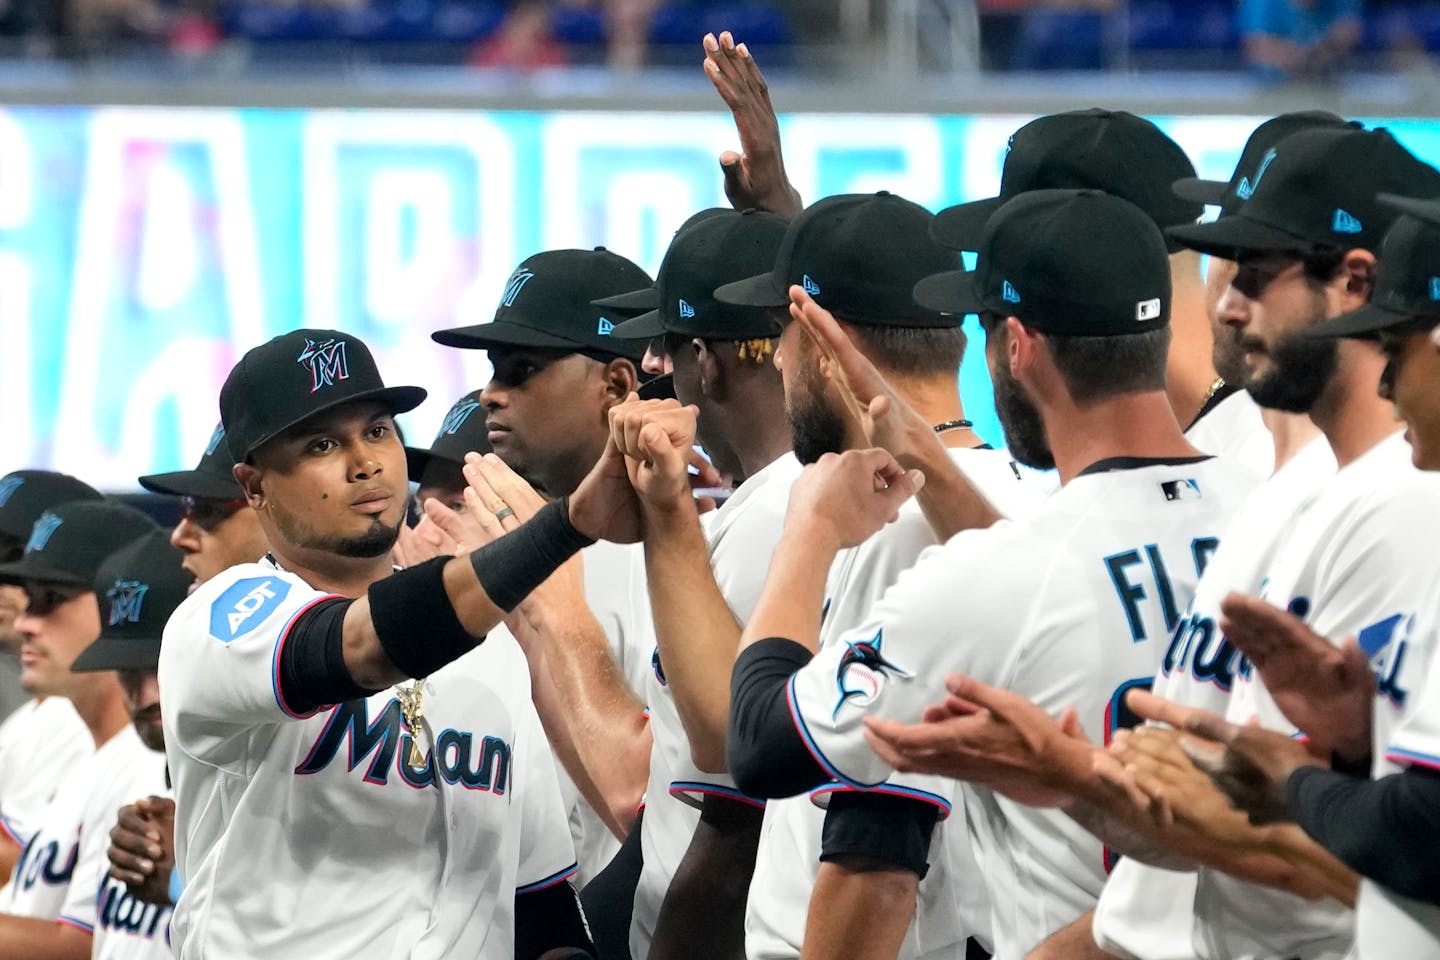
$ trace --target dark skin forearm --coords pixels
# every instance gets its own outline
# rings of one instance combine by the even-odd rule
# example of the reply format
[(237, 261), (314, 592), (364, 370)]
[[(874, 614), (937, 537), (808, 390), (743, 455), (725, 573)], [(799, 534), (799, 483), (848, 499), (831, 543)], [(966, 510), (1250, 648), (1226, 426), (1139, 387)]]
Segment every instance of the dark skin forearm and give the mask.
[(753, 874), (764, 810), (724, 798), (707, 797), (694, 836), (663, 900), (649, 956), (650, 960), (740, 960), (745, 957), (744, 920), (750, 880)]

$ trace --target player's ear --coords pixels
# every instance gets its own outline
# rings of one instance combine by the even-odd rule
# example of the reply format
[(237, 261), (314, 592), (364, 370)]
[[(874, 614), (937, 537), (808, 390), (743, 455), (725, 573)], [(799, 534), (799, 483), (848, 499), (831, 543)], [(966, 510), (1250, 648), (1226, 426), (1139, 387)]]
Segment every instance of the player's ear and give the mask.
[(722, 399), (726, 385), (724, 369), (716, 354), (704, 340), (697, 338), (691, 341), (690, 346), (694, 353), (700, 388), (705, 395), (714, 399)]
[(232, 466), (232, 474), (239, 485), (249, 505), (257, 510), (262, 508), (264, 501), (262, 482), (262, 471), (252, 463), (243, 462)]
[(637, 392), (640, 384), (638, 372), (634, 362), (625, 358), (617, 358), (607, 363), (603, 371), (605, 398), (612, 403), (622, 403), (632, 393)]
[(1346, 277), (1344, 294), (1346, 310), (1357, 308), (1370, 300), (1373, 290), (1376, 267), (1376, 258), (1371, 251), (1356, 248), (1346, 252), (1342, 267)]
[(1005, 343), (1007, 354), (1007, 363), (1013, 377), (1028, 361), (1033, 346), (1031, 334), (1017, 318), (1009, 315), (1004, 322), (1006, 332)]

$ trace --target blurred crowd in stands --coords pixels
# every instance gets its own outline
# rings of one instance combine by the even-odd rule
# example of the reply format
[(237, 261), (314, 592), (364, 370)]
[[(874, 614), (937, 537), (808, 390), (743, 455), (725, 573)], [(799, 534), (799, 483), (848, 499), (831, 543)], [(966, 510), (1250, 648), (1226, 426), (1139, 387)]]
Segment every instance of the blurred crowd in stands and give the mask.
[(312, 57), (317, 50), (360, 51), (377, 60), (414, 60), (522, 70), (603, 62), (617, 69), (693, 62), (697, 36), (727, 28), (751, 46), (766, 49), (767, 63), (785, 65), (798, 45), (843, 43), (839, 23), (859, 6), (878, 23), (887, 3), (915, 3), (923, 14), (952, 17), (979, 14), (981, 64), (988, 70), (1077, 70), (1123, 67), (1187, 69), (1250, 69), (1266, 81), (1325, 80), (1348, 65), (1383, 65), (1390, 55), (1440, 50), (1440, 0), (183, 0), (0, 0), (0, 38), (9, 56), (85, 58), (141, 49), (168, 48), (181, 54), (202, 55), (228, 45)]

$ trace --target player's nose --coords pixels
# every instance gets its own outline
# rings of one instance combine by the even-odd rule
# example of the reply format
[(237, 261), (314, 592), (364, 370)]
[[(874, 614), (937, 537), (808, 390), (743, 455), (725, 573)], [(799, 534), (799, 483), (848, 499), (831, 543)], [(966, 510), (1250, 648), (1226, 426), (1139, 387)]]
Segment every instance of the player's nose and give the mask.
[(188, 517), (182, 517), (172, 530), (170, 536), (171, 544), (185, 553), (194, 553), (199, 551), (201, 547), (200, 535), (201, 531), (198, 525)]

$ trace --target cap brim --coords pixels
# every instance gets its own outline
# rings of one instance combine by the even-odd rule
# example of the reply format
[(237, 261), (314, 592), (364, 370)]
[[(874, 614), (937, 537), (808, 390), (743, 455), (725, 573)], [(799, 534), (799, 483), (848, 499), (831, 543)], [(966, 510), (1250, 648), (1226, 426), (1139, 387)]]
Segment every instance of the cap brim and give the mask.
[(155, 670), (158, 665), (161, 643), (161, 637), (148, 638), (128, 637), (123, 638), (106, 637), (102, 634), (100, 638), (84, 649), (71, 664), (71, 672), (88, 672), (112, 670)]
[(1004, 198), (997, 196), (950, 207), (940, 211), (930, 223), (931, 239), (950, 249), (964, 251), (976, 251), (990, 217), (1004, 202)]
[(973, 292), (973, 272), (961, 270), (928, 275), (916, 283), (912, 295), (917, 304), (929, 310), (952, 316), (962, 316), (977, 312), (983, 307)]
[(332, 402), (308, 410), (301, 416), (279, 426), (252, 442), (242, 456), (247, 457), (260, 447), (301, 423), (325, 411), (347, 404), (366, 401), (376, 401), (385, 404), (395, 414), (407, 412), (420, 405), (428, 395), (426, 390), (420, 387), (403, 386), (382, 388), (341, 397)]
[(431, 333), (432, 340), (442, 345), (466, 349), (490, 350), (499, 347), (529, 347), (578, 351), (589, 347), (586, 345), (523, 325), (501, 321), (439, 331)]
[(714, 298), (718, 301), (732, 305), (762, 307), (782, 307), (790, 305), (788, 288), (779, 288), (772, 272), (721, 285), (714, 292)]
[(1249, 252), (1307, 252), (1315, 249), (1318, 244), (1281, 229), (1248, 218), (1241, 212), (1205, 223), (1172, 227), (1165, 231), (1166, 237), (1189, 249), (1227, 259), (1236, 259), (1237, 255)]
[(91, 588), (91, 581), (62, 570), (45, 566), (39, 563), (29, 562), (23, 559), (6, 564), (0, 564), (0, 584), (19, 585), (30, 583), (50, 583)]
[(592, 305), (598, 308), (609, 310), (627, 311), (632, 313), (650, 311), (657, 309), (659, 304), (659, 293), (657, 288), (652, 286), (621, 294), (591, 301)]
[(1430, 224), (1440, 224), (1440, 199), (1425, 200), (1389, 193), (1379, 193), (1377, 197), (1378, 202), (1384, 205), (1400, 211)]
[(677, 399), (674, 389), (673, 375), (665, 374), (656, 377), (640, 386), (637, 392), (640, 400), (654, 400)]
[[(1360, 339), (1373, 339), (1382, 332), (1395, 328), (1419, 326), (1425, 315), (1409, 311), (1401, 311), (1370, 302), (1356, 309), (1329, 319), (1306, 330), (1306, 338), (1321, 339), (1347, 338)], [(1440, 324), (1440, 314), (1429, 321), (1434, 324)]]
[(238, 483), (231, 478), (224, 478), (198, 470), (190, 470), (143, 476), (137, 478), (141, 487), (153, 493), (174, 496), (187, 496), (214, 499), (237, 499), (243, 495)]
[(611, 335), (615, 337), (634, 340), (651, 338), (664, 334), (666, 330), (660, 316), (658, 309), (653, 309), (614, 326)]
[(1183, 178), (1173, 182), (1172, 191), (1176, 196), (1190, 202), (1218, 206), (1222, 204), (1229, 189), (1229, 183), (1225, 181), (1204, 180), (1197, 178)]

